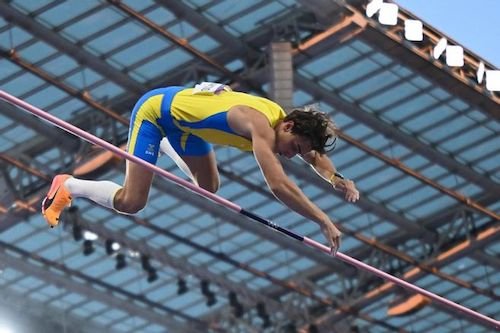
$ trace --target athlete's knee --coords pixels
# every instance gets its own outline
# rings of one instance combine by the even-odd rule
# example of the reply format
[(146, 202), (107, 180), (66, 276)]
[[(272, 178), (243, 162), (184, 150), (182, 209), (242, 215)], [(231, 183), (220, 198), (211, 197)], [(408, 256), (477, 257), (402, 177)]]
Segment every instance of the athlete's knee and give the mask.
[(148, 199), (138, 198), (116, 197), (114, 201), (114, 209), (119, 212), (121, 213), (130, 214), (135, 214), (142, 210), (146, 205)]
[(220, 184), (218, 177), (217, 179), (214, 179), (206, 181), (199, 182), (199, 186), (208, 191), (212, 193), (216, 193), (219, 190)]

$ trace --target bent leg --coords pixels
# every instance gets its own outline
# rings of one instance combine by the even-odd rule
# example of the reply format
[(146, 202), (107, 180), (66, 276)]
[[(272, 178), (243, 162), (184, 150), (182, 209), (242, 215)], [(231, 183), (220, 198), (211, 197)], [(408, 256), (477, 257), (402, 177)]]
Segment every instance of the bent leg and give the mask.
[(185, 162), (198, 183), (199, 186), (210, 192), (215, 193), (219, 189), (220, 183), (219, 174), (217, 169), (217, 165), (214, 151), (212, 150), (205, 155), (199, 156), (180, 156)]
[[(153, 176), (152, 172), (141, 166), (135, 164), (127, 160), (126, 173), (125, 181), (123, 187), (112, 182), (106, 181), (89, 181), (72, 178), (65, 182), (71, 194), (75, 197), (85, 197), (101, 205), (115, 210), (121, 213), (132, 214), (136, 213), (144, 207), (146, 203)], [(159, 128), (149, 119), (154, 116), (149, 114), (151, 110), (158, 109), (161, 102), (161, 95), (155, 95), (149, 96), (147, 93), (136, 105), (132, 113), (131, 122), (129, 131), (128, 148), (129, 153), (153, 164), (157, 161), (159, 145), (162, 136)]]
[[(172, 127), (167, 133), (167, 139), (171, 147), (185, 163), (189, 169), (197, 184), (202, 188), (213, 193), (215, 193), (219, 188), (220, 183), (215, 154), (211, 145), (199, 137), (192, 134), (188, 134), (180, 131)], [(164, 152), (168, 154), (181, 169), (184, 167), (178, 163), (177, 158), (163, 148)], [(191, 176), (183, 170), (190, 178)]]
[(129, 161), (127, 161), (126, 170), (126, 178), (123, 186), (124, 187), (117, 191), (114, 197), (113, 206), (114, 209), (121, 213), (134, 214), (144, 208), (147, 202), (149, 192), (152, 182), (154, 174), (146, 168), (142, 166)]

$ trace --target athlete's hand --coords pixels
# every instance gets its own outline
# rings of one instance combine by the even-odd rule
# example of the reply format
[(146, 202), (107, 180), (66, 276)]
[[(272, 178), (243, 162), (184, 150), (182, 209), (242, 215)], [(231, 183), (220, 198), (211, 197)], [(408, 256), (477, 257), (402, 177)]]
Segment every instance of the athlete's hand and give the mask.
[(330, 254), (334, 256), (335, 256), (341, 244), (341, 233), (335, 226), (331, 221), (329, 221), (322, 224), (321, 229), (326, 238), (330, 245), (331, 251), (330, 249)]
[(356, 187), (353, 181), (351, 180), (345, 179), (344, 181), (343, 179), (345, 191), (345, 200), (353, 203), (359, 200), (359, 192)]

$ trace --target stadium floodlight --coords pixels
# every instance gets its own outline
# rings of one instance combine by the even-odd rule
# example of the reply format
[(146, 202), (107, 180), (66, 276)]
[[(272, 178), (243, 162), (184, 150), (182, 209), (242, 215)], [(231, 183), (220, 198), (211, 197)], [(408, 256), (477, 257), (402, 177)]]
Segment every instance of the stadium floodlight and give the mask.
[(380, 7), (378, 19), (380, 23), (386, 25), (390, 25), (392, 26), (397, 24), (399, 7), (395, 4), (391, 3), (382, 3), (381, 7)]
[(500, 91), (500, 70), (486, 70), (486, 88), (491, 91)]
[(119, 253), (116, 257), (116, 261), (115, 268), (116, 270), (120, 270), (126, 267), (127, 263), (126, 262), (125, 255), (121, 253)]
[(451, 45), (446, 47), (446, 64), (451, 67), (462, 67), (464, 64), (464, 56), (463, 47), (461, 46), (455, 45)]
[(107, 239), (105, 242), (105, 246), (106, 252), (108, 255), (112, 255), (116, 253), (120, 248), (121, 247), (120, 244), (111, 239)]
[(409, 40), (410, 41), (422, 41), (423, 39), (423, 23), (419, 20), (405, 20), (405, 39)]
[(95, 250), (95, 249), (91, 240), (85, 240), (83, 243), (83, 252), (84, 256), (88, 256), (92, 254)]
[(84, 231), (83, 233), (83, 237), (86, 241), (87, 240), (93, 241), (98, 239), (98, 235), (92, 232), (88, 231)]
[(439, 59), (439, 58), (447, 48), (447, 39), (445, 38), (441, 38), (434, 48), (433, 51), (433, 55), (434, 59)]
[(366, 15), (367, 17), (371, 17), (379, 11), (383, 3), (383, 0), (372, 0), (366, 7)]
[(477, 74), (477, 80), (478, 84), (481, 84), (483, 80), (485, 72), (485, 66), (483, 62), (481, 61), (478, 67)]

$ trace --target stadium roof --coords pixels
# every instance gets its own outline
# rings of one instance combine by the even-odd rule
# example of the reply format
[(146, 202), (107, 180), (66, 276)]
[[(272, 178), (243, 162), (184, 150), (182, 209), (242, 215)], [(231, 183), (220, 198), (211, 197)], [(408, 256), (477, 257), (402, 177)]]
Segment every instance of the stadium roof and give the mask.
[[(340, 172), (355, 180), (363, 198), (356, 204), (349, 204), (299, 160), (283, 161), (286, 171), (312, 200), (337, 221), (344, 234), (341, 251), (490, 317), (500, 318), (500, 251), (498, 215), (500, 208), (500, 96), (473, 80), (480, 62), (495, 68), (467, 49), (463, 68), (454, 68), (430, 56), (432, 48), (443, 35), (424, 22), (424, 42), (405, 41), (401, 23), (391, 28), (365, 16), (366, 1), (291, 0), (217, 1), (188, 0), (184, 1), (25, 1), (0, 1), (0, 88), (118, 146), (126, 144), (129, 114), (136, 100), (149, 89), (169, 85), (191, 85), (201, 81), (222, 81), (238, 89), (266, 96), (271, 94), (269, 47), (274, 41), (290, 41), (293, 55), (293, 105), (304, 105), (318, 101), (342, 129), (340, 142), (330, 155)], [(321, 332), (344, 331), (377, 332), (486, 332), (492, 328), (435, 303), (422, 304), (422, 308), (404, 316), (390, 316), (387, 309), (402, 290), (287, 238), (157, 177), (147, 206), (137, 217), (123, 216), (79, 198), (65, 215), (62, 228), (48, 229), (39, 211), (39, 204), (55, 173), (72, 173), (102, 151), (6, 103), (0, 101), (0, 166), (1, 170), (0, 281), (3, 307), (30, 317), (40, 330), (54, 332), (54, 327), (72, 327), (71, 332), (279, 332), (304, 327)], [(299, 234), (324, 242), (319, 227), (280, 204), (269, 192), (252, 154), (215, 146), (221, 178), (220, 195)], [(85, 176), (123, 182), (124, 164), (109, 156), (103, 167)], [(93, 232), (93, 252), (84, 256), (78, 231)], [(158, 165), (182, 177), (172, 161), (162, 156)], [(105, 247), (115, 240), (122, 248), (109, 256)], [(123, 254), (127, 266), (116, 270), (117, 253)], [(244, 311), (241, 317), (234, 313), (234, 295)], [(156, 279), (144, 271), (145, 261), (156, 270)], [(210, 306), (201, 285), (217, 298)], [(400, 8), (400, 20), (416, 17)]]

